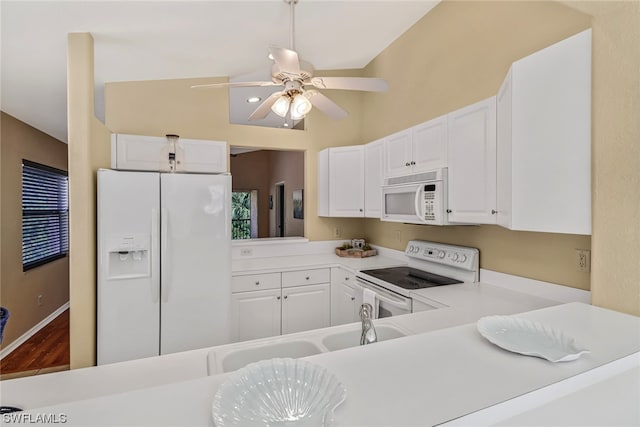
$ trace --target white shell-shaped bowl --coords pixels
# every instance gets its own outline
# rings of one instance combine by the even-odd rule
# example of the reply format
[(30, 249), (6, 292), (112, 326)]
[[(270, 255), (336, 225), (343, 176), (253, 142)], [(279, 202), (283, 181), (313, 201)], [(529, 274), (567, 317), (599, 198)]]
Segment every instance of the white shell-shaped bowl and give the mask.
[(568, 337), (561, 331), (537, 322), (513, 316), (487, 316), (478, 320), (477, 328), (481, 335), (490, 342), (502, 348), (516, 353), (543, 358), (552, 362), (563, 362), (575, 360), (585, 353), (589, 353), (589, 350), (578, 348), (573, 338)]
[(214, 422), (217, 427), (236, 426), (327, 426), (333, 419), (333, 410), (346, 399), (346, 390), (334, 375), (322, 367), (306, 361), (287, 358), (277, 358), (253, 363), (233, 373), (219, 388), (214, 398), (212, 408)]

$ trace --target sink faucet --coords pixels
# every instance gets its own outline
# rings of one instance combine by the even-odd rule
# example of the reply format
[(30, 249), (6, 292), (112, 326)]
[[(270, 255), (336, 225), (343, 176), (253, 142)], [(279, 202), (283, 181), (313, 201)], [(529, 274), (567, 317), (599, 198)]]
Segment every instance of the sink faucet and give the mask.
[(364, 345), (372, 343), (377, 342), (377, 336), (372, 320), (373, 307), (369, 303), (365, 303), (361, 305), (360, 312), (360, 316), (362, 323), (362, 332), (361, 336), (360, 345)]

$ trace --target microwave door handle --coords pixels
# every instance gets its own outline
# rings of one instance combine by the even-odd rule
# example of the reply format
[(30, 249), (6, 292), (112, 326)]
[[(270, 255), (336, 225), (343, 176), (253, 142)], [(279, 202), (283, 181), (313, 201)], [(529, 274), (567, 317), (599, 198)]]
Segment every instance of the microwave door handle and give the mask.
[(422, 220), (424, 220), (424, 215), (423, 215), (420, 203), (420, 197), (422, 193), (423, 186), (421, 185), (420, 184), (416, 191), (414, 203), (416, 216), (417, 216)]

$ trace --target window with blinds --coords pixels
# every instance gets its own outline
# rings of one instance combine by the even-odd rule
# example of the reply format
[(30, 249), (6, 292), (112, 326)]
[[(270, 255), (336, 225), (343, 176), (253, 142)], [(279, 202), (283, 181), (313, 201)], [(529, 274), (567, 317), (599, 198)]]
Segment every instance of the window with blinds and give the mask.
[(25, 160), (22, 161), (22, 254), (23, 272), (67, 255), (68, 251), (68, 177), (65, 171), (60, 170)]

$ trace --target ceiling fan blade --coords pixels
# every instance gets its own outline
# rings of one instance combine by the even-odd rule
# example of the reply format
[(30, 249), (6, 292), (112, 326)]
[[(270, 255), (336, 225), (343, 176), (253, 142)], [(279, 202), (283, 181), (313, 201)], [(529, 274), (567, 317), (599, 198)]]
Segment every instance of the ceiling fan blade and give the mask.
[(248, 120), (259, 120), (265, 118), (270, 112), (273, 105), (284, 92), (280, 91), (272, 94), (262, 103), (259, 105), (249, 117)]
[(339, 120), (344, 118), (349, 114), (334, 102), (327, 97), (321, 93), (315, 90), (309, 90), (304, 92), (304, 96), (308, 98), (312, 105), (332, 118)]
[(192, 89), (202, 89), (218, 88), (241, 87), (260, 87), (275, 86), (279, 86), (280, 84), (269, 81), (258, 81), (254, 82), (232, 82), (211, 84), (195, 85), (191, 86)]
[(330, 89), (353, 90), (380, 92), (388, 90), (388, 84), (385, 79), (377, 78), (349, 77), (315, 77), (309, 80), (312, 85), (321, 89)]
[(280, 72), (297, 76), (300, 75), (300, 67), (299, 58), (297, 52), (289, 49), (274, 46), (270, 46), (269, 50)]

